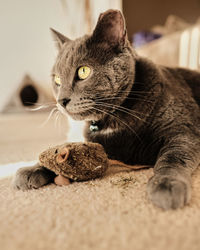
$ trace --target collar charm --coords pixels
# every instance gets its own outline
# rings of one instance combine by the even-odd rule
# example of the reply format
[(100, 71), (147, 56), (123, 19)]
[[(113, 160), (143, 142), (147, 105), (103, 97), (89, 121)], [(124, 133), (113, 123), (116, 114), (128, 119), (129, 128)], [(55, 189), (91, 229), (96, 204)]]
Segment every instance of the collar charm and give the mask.
[(95, 121), (92, 121), (90, 127), (89, 128), (91, 132), (94, 132), (99, 131), (99, 127)]

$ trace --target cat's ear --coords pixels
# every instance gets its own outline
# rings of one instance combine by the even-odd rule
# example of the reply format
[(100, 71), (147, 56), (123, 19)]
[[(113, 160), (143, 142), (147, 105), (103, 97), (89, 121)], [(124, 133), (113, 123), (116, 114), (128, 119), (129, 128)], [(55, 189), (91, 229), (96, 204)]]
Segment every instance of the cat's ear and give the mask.
[(91, 41), (96, 43), (98, 44), (105, 49), (107, 49), (111, 47), (115, 47), (122, 46), (125, 44), (127, 37), (125, 22), (124, 18), (122, 14), (119, 10), (109, 10), (99, 15), (98, 19), (97, 24), (95, 28), (91, 37)]
[(66, 37), (62, 34), (52, 28), (50, 28), (53, 38), (54, 39), (56, 43), (56, 47), (60, 50), (62, 47), (64, 43), (71, 41), (70, 39)]

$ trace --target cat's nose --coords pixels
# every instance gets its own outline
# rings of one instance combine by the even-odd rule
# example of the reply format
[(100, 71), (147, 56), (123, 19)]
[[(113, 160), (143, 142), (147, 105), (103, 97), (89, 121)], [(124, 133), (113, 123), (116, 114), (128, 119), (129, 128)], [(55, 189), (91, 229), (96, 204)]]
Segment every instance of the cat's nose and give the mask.
[(65, 108), (70, 101), (72, 99), (67, 98), (63, 98), (63, 99), (58, 100), (58, 103)]

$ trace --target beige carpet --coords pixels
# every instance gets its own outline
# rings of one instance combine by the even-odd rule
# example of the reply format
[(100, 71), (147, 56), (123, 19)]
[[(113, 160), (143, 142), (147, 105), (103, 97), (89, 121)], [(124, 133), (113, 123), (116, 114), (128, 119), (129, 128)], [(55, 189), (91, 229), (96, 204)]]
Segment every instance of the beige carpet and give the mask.
[[(3, 250), (52, 250), (64, 249), (75, 250), (89, 249), (98, 250), (129, 250), (176, 250), (191, 250), (200, 249), (200, 170), (196, 171), (193, 177), (193, 193), (191, 203), (183, 209), (165, 212), (153, 206), (147, 199), (145, 190), (147, 181), (152, 174), (152, 169), (132, 172), (113, 173), (109, 172), (105, 178), (81, 183), (75, 183), (71, 185), (63, 187), (59, 187), (52, 184), (39, 190), (33, 190), (26, 192), (12, 190), (10, 187), (11, 178), (4, 178), (0, 180), (0, 249)], [(53, 143), (61, 142), (63, 137), (52, 136), (53, 126), (49, 125), (43, 132), (35, 129), (35, 124), (43, 118), (41, 117), (4, 117), (0, 121), (1, 126), (0, 129), (0, 163), (7, 163), (11, 160), (32, 160), (36, 153), (40, 151), (50, 143), (49, 140)], [(27, 137), (22, 134), (19, 138), (11, 138), (13, 130), (11, 127), (17, 126), (19, 129), (20, 123), (23, 128), (25, 127)], [(42, 142), (48, 133), (50, 134), (49, 139), (46, 143)], [(32, 145), (28, 139), (31, 130), (35, 137), (31, 135)], [(18, 144), (21, 137), (21, 146), (15, 146)], [(10, 152), (15, 149), (14, 157)], [(24, 147), (23, 154), (20, 153)], [(6, 133), (8, 138), (4, 137)], [(11, 120), (15, 118), (15, 122)], [(41, 136), (38, 135), (42, 132)]]

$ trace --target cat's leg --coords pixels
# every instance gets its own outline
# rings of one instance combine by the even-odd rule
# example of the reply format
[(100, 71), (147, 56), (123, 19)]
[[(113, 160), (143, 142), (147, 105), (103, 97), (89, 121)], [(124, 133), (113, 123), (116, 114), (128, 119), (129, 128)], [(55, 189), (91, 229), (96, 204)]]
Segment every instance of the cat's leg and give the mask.
[(191, 175), (192, 173), (200, 163), (200, 138), (195, 135), (189, 134), (185, 133), (175, 137), (168, 142), (161, 150), (158, 159), (154, 168), (154, 175), (149, 181), (147, 188), (147, 192), (150, 199), (154, 204), (166, 210), (169, 209), (174, 209), (182, 207), (189, 202), (191, 195)]
[(12, 181), (12, 184), (13, 188), (22, 190), (26, 190), (34, 188), (35, 189), (39, 188), (49, 183), (53, 182), (56, 175), (55, 174), (55, 173), (41, 166), (39, 166), (39, 164), (34, 165), (36, 166), (20, 168), (16, 173)]

